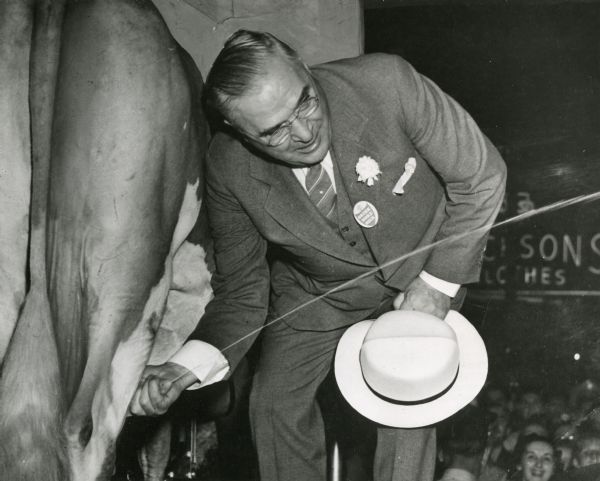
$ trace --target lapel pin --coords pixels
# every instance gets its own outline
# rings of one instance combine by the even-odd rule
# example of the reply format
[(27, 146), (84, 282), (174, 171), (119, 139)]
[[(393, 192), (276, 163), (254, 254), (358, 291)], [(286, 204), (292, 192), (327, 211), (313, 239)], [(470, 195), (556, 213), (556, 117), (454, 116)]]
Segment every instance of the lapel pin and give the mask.
[(416, 167), (416, 159), (411, 156), (405, 164), (403, 173), (396, 184), (393, 189), (393, 193), (398, 195), (404, 193), (404, 187), (407, 183), (415, 171)]
[(355, 168), (356, 172), (358, 175), (358, 181), (366, 183), (368, 186), (372, 186), (377, 179), (378, 181), (378, 177), (381, 172), (378, 163), (372, 158), (368, 156), (361, 156), (358, 161)]
[(372, 228), (377, 224), (379, 219), (379, 215), (377, 210), (374, 205), (367, 201), (359, 201), (354, 205), (353, 212), (354, 217), (358, 224), (366, 228)]

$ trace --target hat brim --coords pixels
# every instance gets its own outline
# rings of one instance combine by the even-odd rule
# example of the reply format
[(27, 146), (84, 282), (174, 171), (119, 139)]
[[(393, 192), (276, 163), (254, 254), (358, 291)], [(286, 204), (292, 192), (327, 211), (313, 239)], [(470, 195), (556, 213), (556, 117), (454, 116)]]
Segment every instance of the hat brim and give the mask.
[(337, 382), (341, 393), (351, 406), (364, 416), (378, 423), (392, 427), (411, 428), (427, 426), (446, 419), (471, 402), (479, 393), (485, 382), (488, 370), (488, 359), (485, 345), (479, 334), (469, 321), (456, 311), (450, 311), (445, 320), (453, 329), (456, 335), (459, 348), (459, 370), (454, 383), (449, 389), (438, 397), (421, 403), (401, 404), (392, 402), (376, 395), (369, 387), (363, 377), (360, 362), (360, 352), (363, 341), (373, 321), (368, 319), (349, 327), (340, 340), (336, 351), (334, 368)]

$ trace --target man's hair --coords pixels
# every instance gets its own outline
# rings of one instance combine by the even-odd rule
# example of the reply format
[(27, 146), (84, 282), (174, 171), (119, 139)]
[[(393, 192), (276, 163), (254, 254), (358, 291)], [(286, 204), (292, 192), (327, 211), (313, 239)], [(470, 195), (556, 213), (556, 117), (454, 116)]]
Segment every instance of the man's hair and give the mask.
[(206, 80), (204, 91), (206, 106), (214, 114), (225, 117), (228, 111), (228, 105), (231, 100), (245, 94), (253, 85), (256, 79), (264, 73), (264, 65), (269, 58), (279, 55), (293, 62), (302, 62), (296, 51), (288, 45), (271, 34), (266, 32), (258, 32), (246, 30), (239, 30), (228, 38), (223, 48), (215, 60)]

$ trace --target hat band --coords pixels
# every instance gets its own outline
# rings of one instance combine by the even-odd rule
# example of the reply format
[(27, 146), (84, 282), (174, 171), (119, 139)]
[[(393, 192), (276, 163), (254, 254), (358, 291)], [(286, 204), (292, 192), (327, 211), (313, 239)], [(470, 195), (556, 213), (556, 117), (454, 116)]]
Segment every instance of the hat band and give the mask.
[(430, 397), (422, 399), (415, 401), (402, 401), (392, 398), (387, 397), (374, 390), (369, 384), (365, 378), (363, 373), (363, 378), (368, 389), (375, 395), (381, 399), (389, 403), (396, 405), (407, 406), (418, 405), (430, 402), (435, 400), (445, 395), (452, 387), (455, 383), (457, 379), (460, 368), (459, 366), (451, 382), (445, 389), (438, 393)]

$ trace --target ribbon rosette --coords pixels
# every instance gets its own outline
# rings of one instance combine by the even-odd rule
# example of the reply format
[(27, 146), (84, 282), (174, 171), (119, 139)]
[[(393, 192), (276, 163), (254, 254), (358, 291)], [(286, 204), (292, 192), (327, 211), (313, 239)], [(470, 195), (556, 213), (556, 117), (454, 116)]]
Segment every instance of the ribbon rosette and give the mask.
[(368, 186), (372, 186), (377, 179), (378, 181), (378, 175), (382, 173), (379, 168), (378, 163), (372, 158), (368, 156), (361, 156), (358, 161), (355, 169), (358, 176), (358, 181), (366, 183)]

